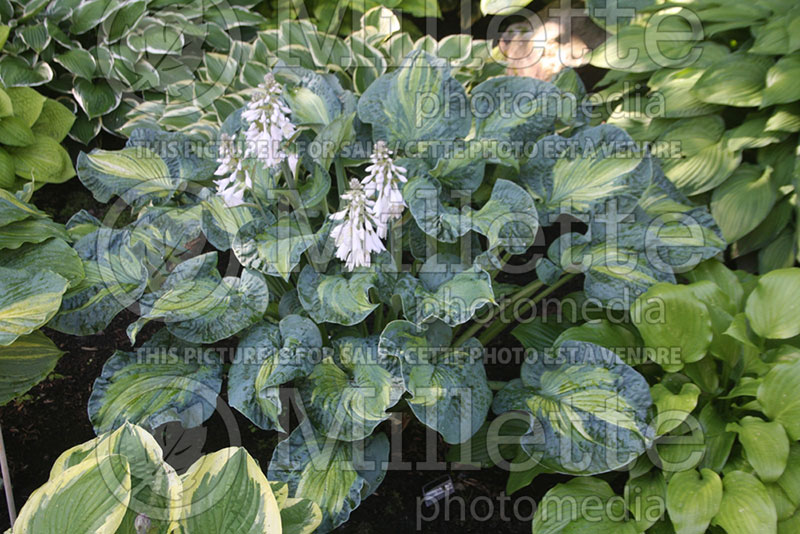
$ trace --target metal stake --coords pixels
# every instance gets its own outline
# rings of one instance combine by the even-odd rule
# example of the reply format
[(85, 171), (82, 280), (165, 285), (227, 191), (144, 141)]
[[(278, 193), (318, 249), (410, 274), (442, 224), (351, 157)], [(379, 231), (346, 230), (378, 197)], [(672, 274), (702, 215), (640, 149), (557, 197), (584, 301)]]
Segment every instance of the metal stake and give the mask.
[(16, 511), (12, 489), (10, 474), (6, 453), (6, 451), (2, 435), (2, 429), (0, 426), (0, 471), (2, 472), (3, 484), (6, 497), (6, 501), (9, 515), (10, 523), (12, 528), (16, 520)]

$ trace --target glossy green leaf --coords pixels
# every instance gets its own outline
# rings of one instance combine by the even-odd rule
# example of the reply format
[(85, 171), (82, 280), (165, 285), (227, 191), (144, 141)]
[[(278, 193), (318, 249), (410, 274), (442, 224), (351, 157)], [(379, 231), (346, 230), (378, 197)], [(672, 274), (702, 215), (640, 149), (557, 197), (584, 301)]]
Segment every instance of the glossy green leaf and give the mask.
[(736, 432), (743, 447), (748, 461), (754, 468), (760, 479), (764, 482), (773, 482), (779, 479), (786, 467), (788, 459), (790, 442), (783, 427), (779, 422), (766, 422), (759, 418), (751, 416), (746, 416), (741, 419), (738, 424), (730, 424), (727, 429)]
[(800, 269), (791, 268), (775, 270), (760, 277), (756, 286), (747, 299), (745, 311), (748, 320), (755, 333), (762, 337), (772, 339), (787, 339), (800, 334)]
[(758, 389), (757, 396), (759, 404), (767, 417), (782, 424), (790, 438), (795, 441), (800, 439), (800, 400), (796, 394), (800, 385), (800, 361), (779, 363), (767, 373)]
[(723, 233), (723, 237), (729, 242), (733, 242), (739, 239), (757, 227), (771, 211), (776, 200), (776, 195), (770, 177), (772, 173), (771, 169), (764, 170), (756, 166), (742, 165), (720, 186), (713, 190), (711, 204), (711, 212)]
[(703, 469), (699, 472), (693, 469), (676, 473), (670, 478), (667, 488), (666, 505), (668, 513), (677, 534), (703, 534), (719, 511), (723, 496), (723, 485), (719, 476), (709, 469)]
[(627, 506), (636, 520), (636, 525), (640, 532), (650, 527), (662, 518), (666, 512), (667, 484), (663, 473), (658, 470), (653, 470), (639, 477), (629, 479), (625, 486), (624, 494)]
[(713, 524), (720, 526), (729, 534), (748, 534), (756, 532), (766, 534), (775, 534), (777, 530), (777, 518), (775, 506), (763, 484), (753, 475), (740, 471), (734, 471), (726, 474), (723, 480), (723, 495), (718, 514), (714, 517)]
[(658, 422), (656, 429), (657, 435), (665, 434), (681, 425), (684, 420), (691, 414), (696, 406), (701, 392), (699, 387), (692, 383), (685, 383), (677, 394), (673, 394), (667, 387), (662, 384), (657, 384), (651, 387), (651, 394), (653, 401), (657, 408)]
[(89, 52), (80, 48), (75, 48), (55, 57), (54, 60), (74, 75), (87, 80), (93, 80), (97, 65), (94, 56)]

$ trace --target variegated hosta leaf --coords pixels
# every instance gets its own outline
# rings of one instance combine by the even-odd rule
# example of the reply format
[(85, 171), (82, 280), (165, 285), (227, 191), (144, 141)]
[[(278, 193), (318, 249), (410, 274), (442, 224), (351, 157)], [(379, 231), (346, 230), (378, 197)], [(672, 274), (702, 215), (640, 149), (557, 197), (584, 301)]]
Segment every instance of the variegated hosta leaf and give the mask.
[(68, 280), (50, 270), (37, 271), (12, 269), (0, 267), (0, 346), (11, 345), (18, 337), (32, 332), (49, 321), (59, 309), (62, 298), (69, 284)]
[(212, 251), (179, 264), (167, 278), (159, 290), (144, 296), (141, 301), (142, 317), (128, 328), (128, 335), (133, 343), (143, 325), (154, 319), (162, 319), (172, 334), (186, 341), (198, 343), (212, 343), (229, 337), (260, 320), (268, 305), (269, 293), (265, 280), (260, 273), (245, 269), (240, 278), (232, 277), (222, 278), (217, 269), (217, 253)]
[(0, 227), (0, 249), (7, 249), (14, 250), (26, 243), (40, 243), (51, 238), (57, 238), (68, 241), (69, 237), (63, 226), (49, 219), (41, 218), (31, 218), (23, 220), (14, 222)]
[(390, 146), (415, 141), (445, 142), (466, 136), (469, 132), (472, 120), (469, 103), (464, 88), (451, 74), (447, 62), (420, 50), (410, 53), (396, 70), (377, 79), (362, 95), (358, 103), (358, 116), (363, 122), (373, 125), (373, 139), (386, 141)]
[(63, 353), (41, 331), (36, 331), (31, 334), (19, 337), (11, 344), (7, 346), (0, 346), (0, 406), (24, 393), (44, 379), (52, 372)]
[[(638, 198), (648, 185), (650, 177), (643, 167), (643, 157), (630, 136), (621, 129), (608, 125), (603, 125), (583, 130), (571, 138), (566, 138), (556, 135), (546, 137), (537, 143), (534, 154), (520, 170), (521, 179), (542, 205), (545, 211), (552, 217), (560, 213), (568, 213), (578, 217), (588, 215), (595, 204), (609, 198), (625, 195)], [(554, 219), (546, 221), (552, 224)]]
[(348, 442), (326, 438), (306, 420), (293, 431), (288, 438), (280, 442), (275, 449), (269, 465), (268, 476), (270, 480), (287, 482), (290, 492), (296, 498), (308, 499), (316, 503), (322, 511), (322, 522), (316, 533), (321, 534), (329, 532), (346, 521), (353, 510), (359, 506), (364, 499), (377, 489), (384, 477), (389, 455), (389, 443), (385, 434), (375, 434), (362, 441)]
[(289, 486), (284, 482), (276, 482), (270, 481), (271, 488), (280, 509), (282, 528), (282, 534), (312, 534), (320, 524), (322, 520), (322, 512), (317, 504), (307, 499), (289, 497)]
[(47, 325), (56, 330), (75, 335), (91, 335), (103, 330), (120, 311), (135, 303), (143, 293), (148, 281), (148, 270), (143, 262), (144, 254), (144, 245), (131, 246), (131, 233), (127, 230), (119, 230), (108, 228), (102, 228), (81, 238), (74, 246), (83, 263), (85, 277), (81, 282), (67, 291), (63, 298), (60, 311)]
[(101, 534), (115, 534), (121, 524), (130, 501), (132, 483), (129, 464), (124, 456), (116, 455), (92, 456), (84, 461), (59, 473), (32, 494), (20, 512), (13, 532), (23, 534), (56, 534), (86, 532)]
[(55, 238), (40, 244), (28, 243), (23, 245), (12, 254), (6, 254), (0, 257), (0, 267), (31, 272), (50, 270), (68, 280), (70, 286), (74, 286), (85, 277), (83, 265), (77, 253), (63, 239)]
[[(105, 433), (92, 440), (68, 449), (57, 458), (50, 472), (50, 479), (54, 478), (71, 467), (109, 455), (118, 455), (124, 457), (129, 464), (131, 483), (131, 495), (127, 511), (117, 532), (135, 532), (134, 522), (139, 514), (146, 515), (151, 522), (151, 532), (155, 534), (168, 534), (180, 515), (181, 481), (174, 469), (162, 459), (163, 452), (159, 444), (151, 434), (142, 428), (127, 422), (114, 431)], [(106, 484), (122, 483), (109, 479)]]
[(406, 388), (413, 396), (407, 403), (421, 422), (440, 433), (447, 443), (462, 443), (475, 434), (485, 420), (492, 401), (491, 391), (487, 383), (483, 362), (483, 347), (473, 338), (460, 347), (451, 347), (452, 333), (449, 327), (439, 322), (430, 323), (428, 327), (421, 327), (407, 321), (393, 321), (384, 329), (380, 339), (380, 351), (400, 359)]
[(245, 534), (281, 534), (281, 514), (269, 483), (257, 463), (244, 448), (232, 447), (203, 456), (180, 477), (183, 483), (181, 532), (188, 534), (213, 530), (217, 532), (233, 532)]
[(30, 218), (46, 218), (47, 214), (41, 211), (33, 205), (21, 200), (10, 192), (0, 188), (0, 226)]
[(246, 205), (231, 207), (227, 206), (222, 198), (209, 191), (209, 196), (201, 202), (202, 210), (202, 224), (203, 232), (207, 239), (217, 250), (224, 251), (230, 249), (233, 242), (240, 229), (248, 223), (254, 220), (257, 215), (257, 209)]
[(597, 474), (627, 465), (643, 453), (652, 442), (653, 433), (646, 420), (647, 412), (652, 403), (648, 384), (645, 379), (610, 350), (585, 342), (565, 341), (553, 352), (537, 353), (525, 360), (521, 373), (523, 378), (513, 380), (496, 395), (492, 409), (499, 414), (513, 409), (531, 413), (531, 432), (522, 440), (523, 448), (544, 467), (553, 471), (577, 475)]
[(440, 241), (452, 243), (465, 234), (472, 228), (467, 214), (455, 207), (442, 204), (441, 193), (441, 188), (437, 182), (424, 174), (414, 176), (410, 174), (408, 181), (403, 188), (403, 195), (412, 216), (422, 231)]
[(396, 359), (379, 352), (377, 335), (366, 338), (344, 337), (334, 341), (335, 353), (318, 363), (308, 377), (300, 383), (299, 391), (304, 404), (304, 408), (313, 425), (329, 437), (345, 441), (354, 441), (363, 439), (370, 435), (378, 425), (389, 417), (387, 410), (399, 401), (405, 390), (400, 364)]
[(95, 380), (89, 401), (88, 413), (96, 432), (100, 433), (115, 429), (127, 421), (152, 429), (170, 421), (179, 421), (184, 428), (197, 427), (212, 415), (216, 407), (216, 398), (220, 391), (222, 379), (222, 365), (218, 358), (197, 357), (208, 353), (201, 350), (200, 346), (186, 343), (173, 337), (163, 328), (135, 353), (117, 351), (105, 362), (101, 376)]
[(240, 228), (232, 243), (232, 248), (236, 256), (244, 267), (257, 270), (271, 276), (279, 276), (288, 281), (290, 275), (294, 268), (300, 263), (303, 253), (314, 244), (316, 238), (311, 228), (303, 229), (295, 218), (286, 216), (273, 223), (266, 222), (262, 219), (254, 220)]
[(338, 273), (326, 274), (317, 273), (311, 265), (306, 265), (300, 273), (297, 286), (299, 299), (305, 309), (313, 320), (318, 323), (329, 322), (349, 326), (357, 324), (364, 320), (379, 304), (371, 303), (369, 296), (369, 290), (376, 287), (376, 276), (374, 272), (357, 271), (348, 275)]
[(309, 319), (296, 315), (287, 315), (277, 326), (266, 322), (258, 323), (241, 333), (237, 353), (228, 375), (228, 400), (230, 405), (238, 410), (259, 427), (267, 430), (274, 429), (284, 431), (279, 419), (282, 409), (279, 387), (283, 384), (310, 374), (319, 360), (322, 349), (322, 336), (316, 324)]
[(148, 206), (143, 209), (135, 222), (128, 226), (132, 236), (131, 241), (134, 246), (140, 241), (144, 244), (147, 255), (147, 262), (154, 268), (163, 268), (168, 261), (177, 262), (179, 257), (187, 252), (196, 241), (201, 232), (200, 214), (201, 210), (200, 206), (195, 205), (184, 208), (169, 206)]

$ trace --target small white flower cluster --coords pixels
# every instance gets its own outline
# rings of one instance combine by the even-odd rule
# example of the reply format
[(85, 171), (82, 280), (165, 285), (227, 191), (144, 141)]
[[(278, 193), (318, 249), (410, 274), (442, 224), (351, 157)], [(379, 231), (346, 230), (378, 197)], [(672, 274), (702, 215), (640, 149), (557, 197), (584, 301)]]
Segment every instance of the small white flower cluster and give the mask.
[(215, 181), (218, 195), (222, 196), (228, 206), (242, 205), (245, 190), (252, 187), (253, 165), (259, 164), (272, 168), (286, 161), (294, 173), (298, 158), (296, 154), (287, 151), (285, 145), (296, 133), (296, 129), (289, 119), (291, 111), (280, 98), (282, 87), (269, 72), (241, 115), (250, 125), (244, 135), (245, 149), (241, 150), (236, 144), (234, 137), (225, 134), (221, 135), (218, 161), (219, 165), (214, 175), (227, 177)]
[(400, 184), (407, 181), (405, 168), (395, 165), (391, 157), (392, 153), (383, 141), (378, 141), (371, 156), (371, 165), (367, 167), (368, 174), (360, 181), (351, 178), (349, 191), (341, 195), (348, 205), (342, 210), (333, 214), (331, 218), (340, 223), (331, 231), (335, 241), (337, 258), (345, 261), (346, 267), (350, 271), (360, 266), (368, 267), (371, 263), (371, 253), (387, 250), (381, 240), (387, 236), (389, 221), (400, 218), (406, 205), (400, 190)]

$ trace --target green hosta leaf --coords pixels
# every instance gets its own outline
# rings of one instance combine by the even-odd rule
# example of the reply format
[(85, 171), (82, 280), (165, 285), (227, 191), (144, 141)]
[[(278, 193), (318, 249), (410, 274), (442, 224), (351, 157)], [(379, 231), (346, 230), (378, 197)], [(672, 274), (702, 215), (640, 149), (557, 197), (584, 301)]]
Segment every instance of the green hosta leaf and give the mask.
[(184, 517), (181, 522), (186, 532), (201, 532), (213, 524), (216, 531), (249, 534), (281, 534), (281, 514), (269, 483), (255, 460), (242, 447), (231, 447), (204, 456), (190, 467), (181, 478), (185, 489), (182, 496)]
[(727, 424), (712, 403), (708, 403), (701, 411), (698, 419), (704, 432), (706, 448), (701, 462), (698, 467), (706, 467), (717, 472), (721, 472), (727, 461), (736, 438), (735, 434), (727, 431)]
[(753, 475), (740, 471), (733, 471), (726, 474), (723, 481), (723, 495), (718, 514), (714, 518), (713, 523), (722, 528), (729, 534), (748, 534), (756, 532), (766, 534), (775, 534), (777, 530), (777, 520), (775, 506), (763, 484)]
[(638, 353), (642, 343), (632, 331), (619, 324), (615, 324), (605, 319), (589, 322), (577, 326), (569, 327), (558, 335), (551, 345), (535, 347), (539, 350), (546, 350), (552, 347), (557, 347), (566, 340), (590, 342), (612, 350), (619, 355), (622, 360), (631, 365), (642, 363), (642, 358)]
[(373, 304), (369, 298), (369, 290), (375, 287), (375, 274), (371, 272), (356, 272), (346, 276), (342, 274), (318, 274), (311, 265), (306, 265), (301, 272), (298, 281), (298, 295), (303, 306), (314, 321), (318, 323), (329, 322), (348, 326), (357, 324), (364, 320), (379, 304)]
[(800, 100), (800, 87), (796, 84), (797, 77), (800, 73), (800, 54), (792, 54), (781, 58), (770, 68), (766, 74), (766, 88), (764, 89), (762, 106), (767, 106), (776, 104), (791, 103)]
[(523, 8), (530, 3), (529, 0), (481, 0), (480, 7), (481, 12), (486, 15), (509, 15)]
[(795, 441), (800, 439), (800, 401), (797, 392), (800, 387), (800, 361), (779, 363), (767, 373), (758, 389), (757, 396), (759, 404), (767, 417), (782, 424), (790, 438)]
[(631, 315), (646, 345), (656, 350), (666, 348), (670, 349), (658, 363), (667, 371), (678, 371), (686, 364), (699, 361), (705, 356), (711, 343), (713, 335), (711, 317), (705, 305), (695, 297), (691, 289), (686, 286), (667, 284), (657, 284), (637, 299), (631, 310)]
[[(27, 219), (0, 226), (0, 249), (17, 249), (22, 245), (26, 243), (40, 243), (51, 238), (57, 238), (65, 240), (71, 239), (62, 225), (58, 224), (49, 219)], [(2, 194), (2, 190), (0, 190), (0, 197)]]
[(521, 410), (531, 413), (533, 434), (523, 440), (523, 448), (545, 467), (557, 472), (580, 475), (606, 472), (628, 464), (648, 447), (652, 439), (652, 430), (647, 427), (646, 414), (652, 402), (648, 385), (642, 376), (624, 363), (610, 350), (584, 342), (566, 341), (552, 353), (538, 354), (524, 361), (521, 379), (513, 380), (498, 393), (493, 404), (493, 409), (497, 414), (512, 410)]
[(800, 269), (791, 268), (776, 270), (760, 277), (755, 288), (749, 296), (746, 303), (745, 312), (750, 325), (755, 333), (762, 337), (772, 339), (787, 339), (800, 334), (800, 299)]
[(782, 132), (769, 131), (767, 124), (770, 119), (768, 112), (758, 112), (749, 114), (744, 122), (736, 128), (729, 130), (725, 133), (725, 138), (729, 149), (735, 151), (754, 148), (761, 148), (778, 143), (782, 142), (789, 134)]
[(691, 89), (703, 74), (704, 69), (695, 67), (690, 67), (683, 69), (662, 69), (655, 73), (648, 81), (648, 86), (653, 90), (650, 94), (651, 98), (655, 99), (657, 94), (663, 100), (664, 118), (681, 118), (701, 116), (716, 112), (720, 109), (720, 106), (703, 102), (692, 94)]
[(657, 384), (650, 388), (651, 394), (653, 401), (657, 408), (658, 420), (658, 424), (656, 430), (656, 435), (662, 435), (667, 433), (681, 425), (686, 418), (692, 413), (697, 404), (701, 391), (699, 387), (692, 383), (685, 383), (678, 394), (673, 394), (667, 387), (662, 384)]
[[(71, 168), (71, 162), (69, 156), (59, 142), (51, 137), (42, 135), (35, 135), (34, 142), (25, 147), (9, 148), (9, 153), (14, 157), (15, 171), (18, 176), (27, 180), (31, 180), (35, 183), (60, 183), (75, 175)], [(65, 170), (65, 165), (69, 165), (69, 169)]]
[[(548, 213), (557, 214), (563, 211), (578, 216), (589, 213), (596, 204), (609, 198), (623, 194), (635, 194), (643, 191), (649, 183), (643, 183), (642, 174), (633, 172), (642, 161), (642, 155), (633, 151), (633, 139), (620, 129), (612, 126), (604, 125), (584, 130), (570, 139), (556, 135), (547, 137), (538, 142), (534, 151), (539, 157), (530, 158), (520, 171), (521, 178), (525, 184), (538, 198)], [(553, 147), (559, 152), (553, 154)]]
[(52, 372), (60, 358), (64, 353), (57, 348), (49, 338), (39, 331), (35, 331), (31, 334), (20, 337), (9, 346), (0, 346), (0, 406), (28, 391), (32, 387), (44, 379)]
[(32, 127), (33, 134), (48, 136), (60, 142), (66, 137), (75, 121), (76, 117), (69, 109), (57, 101), (52, 99), (46, 99), (43, 105), (40, 115)]
[(18, 34), (21, 40), (30, 48), (39, 54), (47, 47), (50, 42), (50, 36), (44, 24), (35, 24), (21, 27), (18, 31)]
[(232, 277), (222, 278), (217, 269), (217, 253), (212, 251), (179, 264), (170, 274), (160, 289), (143, 297), (140, 303), (142, 310), (141, 318), (127, 329), (132, 343), (143, 325), (154, 319), (162, 319), (166, 324), (166, 328), (175, 336), (192, 343), (212, 343), (229, 337), (260, 320), (268, 305), (269, 293), (265, 280), (260, 273), (245, 269), (240, 278)]
[(53, 80), (54, 73), (51, 67), (47, 63), (42, 62), (32, 66), (22, 58), (8, 55), (4, 55), (0, 60), (0, 82), (7, 87), (32, 86), (38, 86), (48, 83)]
[(308, 376), (312, 372), (322, 350), (322, 338), (318, 327), (309, 319), (296, 315), (288, 315), (281, 320), (278, 326), (267, 323), (258, 323), (240, 334), (240, 340), (237, 351), (238, 357), (231, 366), (228, 377), (228, 400), (231, 406), (237, 409), (260, 428), (283, 430), (279, 417), (282, 410), (279, 386), (290, 381)]
[(317, 364), (307, 378), (301, 382), (299, 390), (307, 413), (313, 425), (329, 437), (345, 441), (355, 441), (368, 437), (380, 423), (390, 417), (386, 410), (398, 402), (405, 390), (399, 362), (378, 352), (378, 336), (366, 338), (343, 337), (333, 342), (337, 353), (332, 357), (327, 357)]
[(771, 211), (776, 199), (776, 194), (770, 179), (772, 169), (763, 170), (757, 166), (749, 165), (742, 165), (720, 186), (713, 191), (711, 203), (711, 212), (723, 232), (723, 237), (729, 242), (733, 242), (739, 239), (757, 227)]
[(741, 53), (731, 55), (715, 63), (705, 71), (692, 90), (692, 94), (697, 98), (705, 102), (716, 104), (739, 107), (757, 107), (762, 103), (767, 73), (772, 64), (771, 60), (756, 56)]
[(636, 526), (641, 531), (645, 530), (661, 519), (666, 512), (667, 483), (662, 471), (655, 469), (648, 473), (628, 480), (624, 492), (627, 505), (636, 520)]
[(322, 437), (307, 421), (296, 428), (286, 440), (280, 442), (275, 449), (269, 465), (268, 476), (271, 481), (284, 481), (289, 485), (290, 491), (296, 498), (308, 499), (317, 504), (322, 512), (323, 520), (317, 532), (328, 532), (345, 522), (356, 507), (379, 486), (385, 474), (385, 468), (389, 455), (389, 444), (385, 434), (376, 434), (361, 442), (344, 442)]
[(34, 206), (18, 198), (10, 192), (0, 189), (0, 226), (4, 226), (14, 222), (29, 218), (45, 218), (47, 215)]
[(0, 257), (0, 267), (18, 270), (27, 270), (31, 272), (50, 270), (68, 280), (70, 286), (74, 286), (84, 278), (83, 265), (77, 253), (62, 239), (51, 239), (41, 244), (24, 244), (13, 254), (7, 254)]
[(728, 425), (728, 429), (737, 432), (745, 452), (748, 461), (755, 469), (760, 479), (765, 482), (773, 482), (779, 479), (786, 467), (788, 459), (790, 442), (783, 427), (779, 422), (766, 422), (757, 417), (747, 416), (740, 420), (738, 424)]
[(35, 90), (28, 87), (12, 87), (6, 90), (12, 104), (14, 112), (14, 116), (24, 122), (26, 126), (31, 127), (36, 122), (40, 115), (43, 108), (44, 103), (47, 99)]
[(124, 518), (131, 496), (131, 480), (129, 464), (125, 457), (118, 455), (93, 457), (58, 474), (33, 493), (21, 511), (14, 527), (14, 533), (61, 534), (67, 532), (91, 532), (99, 534), (114, 534)]
[(583, 478), (575, 478), (563, 484), (558, 484), (546, 493), (533, 518), (532, 529), (533, 534), (588, 534), (593, 533), (636, 534), (638, 530), (633, 521), (626, 521), (625, 501), (617, 497), (607, 482), (596, 478), (587, 477)]
[[(153, 436), (144, 429), (126, 422), (115, 431), (103, 434), (87, 442), (68, 449), (57, 458), (50, 472), (51, 479), (68, 469), (86, 462), (111, 455), (119, 455), (128, 461), (132, 483), (132, 493), (125, 515), (117, 532), (135, 532), (134, 522), (139, 514), (147, 515), (151, 522), (151, 530), (158, 533), (168, 532), (171, 522), (177, 521), (180, 509), (176, 504), (180, 498), (182, 487), (181, 481), (173, 468), (162, 460), (163, 452), (160, 446)], [(113, 478), (106, 481), (112, 483)]]
[(199, 346), (192, 346), (171, 338), (163, 329), (144, 345), (137, 353), (116, 352), (106, 361), (101, 375), (94, 383), (88, 407), (89, 416), (97, 434), (110, 431), (129, 421), (152, 430), (164, 423), (178, 421), (186, 428), (197, 427), (212, 415), (216, 407), (216, 398), (220, 391), (222, 379), (222, 363), (198, 359)]
[(33, 132), (27, 124), (20, 118), (10, 116), (0, 119), (0, 143), (13, 147), (25, 147), (35, 142), (35, 137)]
[(674, 474), (670, 479), (667, 487), (666, 506), (676, 534), (701, 534), (705, 533), (712, 519), (719, 511), (723, 496), (723, 484), (718, 474), (709, 469), (703, 469), (699, 472), (693, 469)]
[(76, 100), (89, 119), (100, 117), (114, 110), (119, 106), (121, 99), (121, 93), (117, 92), (106, 80), (97, 80), (89, 81), (82, 78), (75, 78), (72, 93)]
[(0, 346), (9, 345), (20, 336), (28, 334), (48, 322), (57, 312), (69, 283), (65, 278), (49, 270), (37, 271), (19, 270), (0, 267)]
[(465, 137), (470, 130), (471, 118), (466, 92), (459, 82), (452, 77), (446, 61), (433, 57), (422, 51), (414, 51), (405, 58), (398, 69), (377, 79), (362, 95), (358, 103), (358, 114), (361, 121), (373, 125), (373, 138), (387, 141), (390, 145), (415, 141), (426, 141), (441, 142)]
[(406, 388), (413, 396), (407, 402), (420, 421), (440, 433), (446, 443), (462, 443), (476, 433), (485, 420), (491, 404), (492, 395), (487, 383), (482, 358), (483, 351), (480, 343), (473, 339), (459, 347), (451, 347), (452, 336), (450, 328), (439, 322), (432, 323), (426, 328), (407, 321), (392, 321), (381, 334), (380, 345), (381, 351), (398, 358), (401, 363)]
[(103, 228), (81, 238), (73, 247), (83, 261), (85, 277), (81, 282), (67, 291), (63, 298), (60, 311), (47, 326), (59, 331), (76, 335), (89, 335), (97, 333), (104, 329), (119, 312), (137, 301), (142, 294), (148, 282), (148, 272), (143, 262), (144, 248), (141, 244), (135, 246), (131, 246), (131, 236), (128, 231)]
[(271, 224), (259, 218), (243, 226), (236, 235), (232, 243), (232, 248), (237, 258), (244, 267), (257, 270), (271, 276), (279, 276), (288, 281), (290, 274), (301, 261), (303, 253), (313, 245), (316, 239), (310, 229), (304, 231), (298, 221), (293, 217), (286, 216)]

